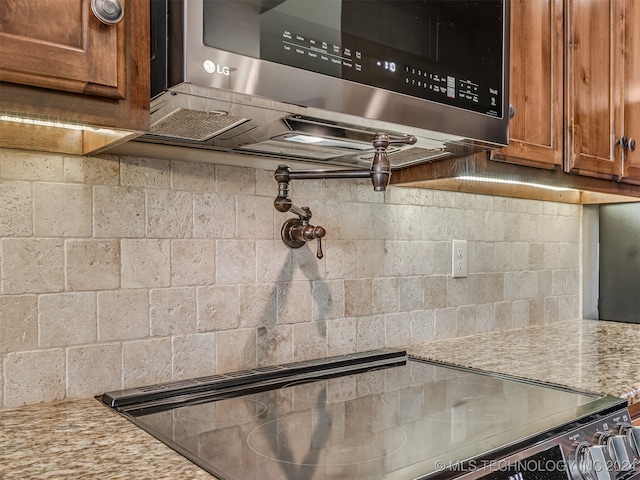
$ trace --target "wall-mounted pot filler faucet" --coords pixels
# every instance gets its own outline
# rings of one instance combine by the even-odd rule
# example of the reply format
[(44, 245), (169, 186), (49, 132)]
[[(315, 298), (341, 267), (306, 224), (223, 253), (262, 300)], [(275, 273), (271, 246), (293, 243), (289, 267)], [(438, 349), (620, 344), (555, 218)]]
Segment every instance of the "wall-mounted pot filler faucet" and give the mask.
[(286, 220), (281, 230), (281, 236), (285, 244), (291, 248), (300, 248), (309, 240), (317, 239), (318, 243), (316, 255), (318, 259), (323, 258), (321, 239), (325, 236), (326, 230), (320, 226), (314, 226), (309, 223), (312, 214), (309, 208), (296, 206), (288, 196), (289, 181), (295, 179), (332, 179), (371, 178), (372, 183), (375, 191), (384, 192), (389, 183), (391, 175), (391, 168), (387, 150), (387, 146), (395, 144), (415, 144), (417, 139), (411, 135), (397, 139), (391, 139), (387, 133), (377, 132), (372, 142), (375, 152), (369, 170), (322, 170), (292, 171), (288, 165), (279, 165), (274, 174), (275, 179), (278, 183), (278, 194), (274, 201), (274, 208), (282, 213), (290, 211), (299, 217)]

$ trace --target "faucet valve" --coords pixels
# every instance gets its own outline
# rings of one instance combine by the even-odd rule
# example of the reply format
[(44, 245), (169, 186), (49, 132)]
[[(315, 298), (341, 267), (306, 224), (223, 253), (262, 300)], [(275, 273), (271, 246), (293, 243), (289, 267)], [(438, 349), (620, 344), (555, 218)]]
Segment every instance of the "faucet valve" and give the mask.
[(281, 231), (281, 235), (284, 243), (291, 248), (299, 248), (306, 244), (307, 241), (318, 239), (316, 255), (318, 259), (323, 259), (322, 242), (322, 238), (326, 235), (326, 230), (320, 226), (314, 226), (308, 223), (308, 219), (300, 218), (289, 218), (283, 225)]

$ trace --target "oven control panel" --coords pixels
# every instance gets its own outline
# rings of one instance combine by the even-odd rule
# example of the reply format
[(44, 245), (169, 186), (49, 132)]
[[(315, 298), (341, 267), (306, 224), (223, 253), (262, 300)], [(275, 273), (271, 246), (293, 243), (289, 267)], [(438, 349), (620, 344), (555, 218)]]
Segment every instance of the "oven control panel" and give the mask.
[(616, 413), (586, 424), (579, 422), (574, 426), (568, 426), (565, 432), (507, 457), (490, 463), (479, 471), (471, 472), (456, 478), (463, 480), (630, 480), (640, 480), (640, 427), (632, 425), (627, 408)]
[(569, 469), (571, 480), (619, 480), (635, 478), (640, 478), (640, 427), (632, 425), (629, 413), (625, 410), (616, 414), (592, 423), (569, 434), (563, 438), (563, 448)]

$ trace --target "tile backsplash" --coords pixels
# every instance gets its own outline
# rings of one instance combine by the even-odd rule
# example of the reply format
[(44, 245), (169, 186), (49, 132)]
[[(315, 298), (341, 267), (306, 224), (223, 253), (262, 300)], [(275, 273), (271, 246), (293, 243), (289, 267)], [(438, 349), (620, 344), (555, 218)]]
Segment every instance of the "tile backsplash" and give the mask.
[[(280, 239), (280, 227), (288, 216), (272, 208), (277, 189), (272, 171), (231, 166), (122, 156), (83, 157), (0, 149), (0, 405), (5, 407), (99, 394), (103, 391), (383, 347), (404, 345), (580, 317), (580, 206), (394, 186), (376, 194), (367, 180), (292, 180), (291, 196), (295, 204), (312, 208), (312, 224), (325, 226), (324, 259), (315, 258), (315, 242), (291, 251)], [(468, 278), (451, 278), (451, 239), (468, 240)]]

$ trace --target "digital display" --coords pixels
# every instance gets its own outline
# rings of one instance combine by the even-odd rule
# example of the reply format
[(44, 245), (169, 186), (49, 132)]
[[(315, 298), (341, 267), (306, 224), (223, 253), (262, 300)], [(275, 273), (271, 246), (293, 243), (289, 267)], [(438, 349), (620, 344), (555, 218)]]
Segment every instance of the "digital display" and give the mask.
[(451, 1), (446, 0), (337, 0), (314, 2), (304, 0), (250, 1), (208, 0), (205, 4), (205, 44), (268, 61), (448, 105), (455, 106), (502, 119), (504, 113), (502, 68), (503, 60), (503, 28), (504, 0)]

